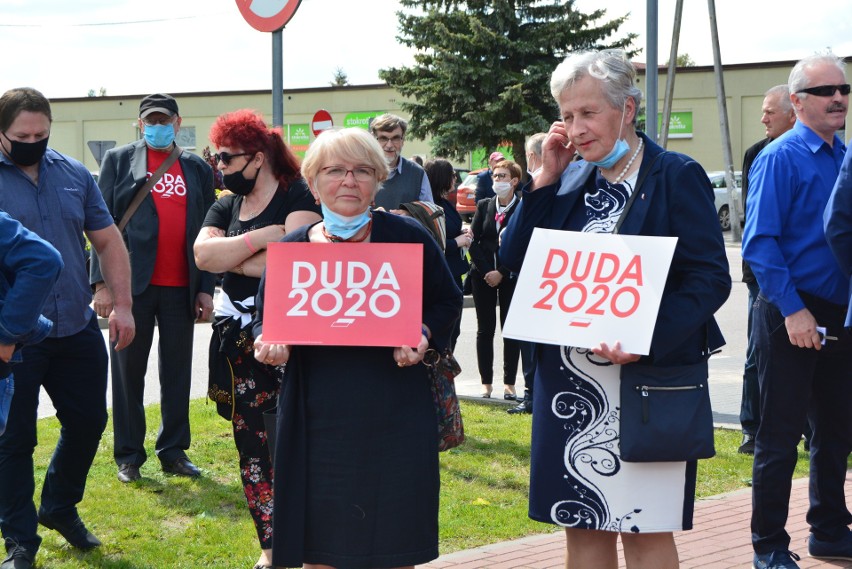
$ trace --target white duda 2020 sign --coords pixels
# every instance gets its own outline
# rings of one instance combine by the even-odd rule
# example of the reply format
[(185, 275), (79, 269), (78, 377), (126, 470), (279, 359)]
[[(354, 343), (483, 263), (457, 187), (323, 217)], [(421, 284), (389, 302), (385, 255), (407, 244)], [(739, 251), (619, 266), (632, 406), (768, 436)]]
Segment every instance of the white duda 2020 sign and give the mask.
[(677, 238), (583, 233), (536, 228), (531, 239), (503, 331), (506, 337), (548, 344), (593, 348), (604, 342), (611, 346), (618, 340), (626, 353), (648, 354), (657, 314)]

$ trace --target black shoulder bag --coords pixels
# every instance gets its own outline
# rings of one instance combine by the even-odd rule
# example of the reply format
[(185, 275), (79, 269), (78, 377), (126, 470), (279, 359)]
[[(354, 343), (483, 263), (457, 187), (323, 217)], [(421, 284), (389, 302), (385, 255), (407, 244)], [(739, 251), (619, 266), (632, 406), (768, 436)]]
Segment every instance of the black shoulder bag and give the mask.
[[(701, 360), (695, 364), (663, 367), (635, 362), (621, 366), (620, 389), (620, 457), (627, 462), (651, 462), (686, 461), (709, 458), (715, 455), (713, 424), (708, 382), (708, 360), (709, 354), (707, 328), (705, 324), (704, 347)], [(613, 233), (617, 233), (644, 180), (643, 176), (628, 200)], [(649, 173), (657, 159), (666, 153), (662, 152), (645, 172)]]

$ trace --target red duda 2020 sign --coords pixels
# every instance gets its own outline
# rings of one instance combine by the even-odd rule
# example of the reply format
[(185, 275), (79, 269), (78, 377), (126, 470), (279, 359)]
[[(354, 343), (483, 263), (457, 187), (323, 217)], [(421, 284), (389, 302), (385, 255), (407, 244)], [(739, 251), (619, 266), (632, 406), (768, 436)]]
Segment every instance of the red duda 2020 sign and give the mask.
[(274, 32), (283, 28), (290, 20), (301, 3), (301, 0), (236, 0), (239, 11), (247, 22), (255, 29), (262, 32)]
[(264, 307), (263, 341), (295, 345), (387, 346), (416, 346), (420, 341), (422, 318), (422, 244), (348, 243), (342, 244), (290, 243), (273, 243), (268, 246)]

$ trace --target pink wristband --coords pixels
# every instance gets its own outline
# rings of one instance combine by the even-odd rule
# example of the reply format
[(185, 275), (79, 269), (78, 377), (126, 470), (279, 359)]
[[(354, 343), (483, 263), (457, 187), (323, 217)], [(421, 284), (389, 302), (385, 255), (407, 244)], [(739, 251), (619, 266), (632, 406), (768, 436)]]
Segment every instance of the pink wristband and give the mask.
[(247, 233), (243, 233), (242, 235), (245, 243), (248, 248), (252, 254), (253, 254), (257, 253), (257, 249), (253, 246), (249, 238)]

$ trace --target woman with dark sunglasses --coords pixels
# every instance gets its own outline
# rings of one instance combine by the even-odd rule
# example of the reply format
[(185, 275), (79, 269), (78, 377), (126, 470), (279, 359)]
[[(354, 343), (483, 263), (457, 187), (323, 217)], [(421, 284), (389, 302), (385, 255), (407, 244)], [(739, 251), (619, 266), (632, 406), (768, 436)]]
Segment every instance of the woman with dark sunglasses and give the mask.
[(320, 207), (316, 205), (300, 172), (298, 160), (282, 140), (280, 129), (269, 129), (260, 114), (250, 110), (239, 110), (219, 117), (211, 128), (210, 138), (219, 150), (215, 157), (226, 187), (232, 194), (220, 198), (210, 209), (194, 245), (195, 257), (199, 268), (216, 273), (225, 273), (222, 289), (214, 301), (215, 319), (209, 359), (210, 374), (208, 396), (215, 401), (220, 415), (232, 421), (235, 441), (240, 459), (241, 478), (262, 551), (255, 569), (271, 568), (273, 474), (262, 412), (275, 407), (281, 383), (281, 369), (255, 361), (252, 353), (254, 340), (250, 325), (255, 312), (254, 300), (266, 262), (266, 247), (300, 226), (321, 220)]

